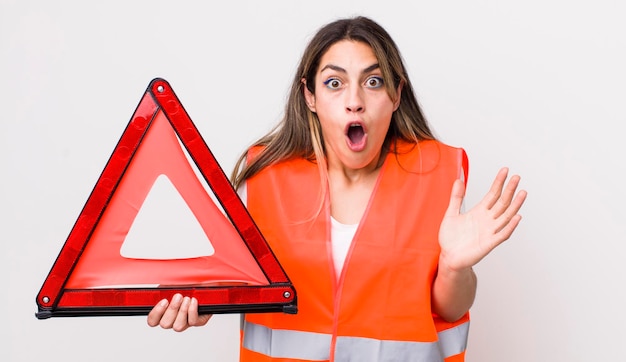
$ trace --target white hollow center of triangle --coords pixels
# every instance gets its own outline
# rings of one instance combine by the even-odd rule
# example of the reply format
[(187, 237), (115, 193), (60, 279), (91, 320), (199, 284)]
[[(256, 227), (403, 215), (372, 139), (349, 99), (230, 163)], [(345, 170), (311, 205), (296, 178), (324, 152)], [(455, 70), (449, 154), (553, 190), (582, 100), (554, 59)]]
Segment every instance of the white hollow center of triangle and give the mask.
[(136, 217), (120, 249), (121, 256), (126, 258), (163, 260), (192, 258), (213, 255), (215, 250), (199, 222), (183, 198), (166, 175), (159, 175), (155, 181)]

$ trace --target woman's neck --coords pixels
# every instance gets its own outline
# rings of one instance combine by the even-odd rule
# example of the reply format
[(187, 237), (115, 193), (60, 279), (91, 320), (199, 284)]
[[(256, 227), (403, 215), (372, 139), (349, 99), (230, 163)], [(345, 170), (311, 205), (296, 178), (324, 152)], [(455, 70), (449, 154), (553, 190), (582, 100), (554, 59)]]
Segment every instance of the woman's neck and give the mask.
[(338, 221), (345, 224), (355, 224), (359, 223), (366, 209), (379, 176), (382, 162), (378, 162), (370, 164), (366, 167), (354, 170), (343, 167), (334, 167), (330, 164), (328, 171), (331, 210), (331, 215)]

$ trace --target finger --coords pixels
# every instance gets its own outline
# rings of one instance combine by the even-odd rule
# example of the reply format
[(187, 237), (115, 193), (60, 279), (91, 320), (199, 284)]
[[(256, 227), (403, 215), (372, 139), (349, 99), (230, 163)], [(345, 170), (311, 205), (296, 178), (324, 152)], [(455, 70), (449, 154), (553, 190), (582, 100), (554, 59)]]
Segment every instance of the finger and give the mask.
[(162, 317), (159, 323), (160, 326), (165, 329), (171, 329), (177, 317), (183, 299), (182, 295), (176, 293), (172, 298), (170, 303)]
[(498, 241), (496, 245), (498, 245), (503, 242), (509, 239), (512, 234), (519, 224), (521, 222), (522, 216), (518, 214), (515, 214), (511, 219), (496, 235), (497, 235), (497, 239)]
[(503, 214), (499, 219), (500, 226), (496, 232), (499, 238), (503, 241), (509, 238), (519, 223), (522, 217), (518, 213), (525, 200), (527, 196), (527, 192), (525, 190), (521, 190), (515, 197), (509, 208)]
[(519, 175), (513, 175), (502, 192), (495, 205), (491, 209), (496, 217), (500, 216), (503, 213), (509, 208), (521, 179)]
[(487, 209), (491, 209), (500, 197), (502, 192), (502, 190), (508, 174), (508, 167), (504, 167), (500, 169), (489, 190), (485, 196), (482, 201)]
[(191, 298), (188, 315), (188, 322), (190, 326), (203, 326), (208, 322), (212, 315), (210, 314), (206, 314), (198, 315), (198, 302), (196, 298)]
[(173, 326), (174, 331), (181, 332), (185, 330), (189, 327), (188, 318), (188, 314), (190, 302), (190, 297), (184, 297), (183, 299), (175, 320)]
[(521, 215), (517, 214), (512, 218), (508, 224), (507, 224), (493, 235), (492, 237), (485, 239), (484, 248), (486, 252), (485, 255), (489, 253), (504, 242), (509, 239), (512, 234), (521, 221)]
[(463, 181), (457, 179), (454, 183), (451, 191), (449, 204), (445, 214), (445, 216), (455, 216), (460, 214), (460, 212), (465, 194), (465, 187)]
[(154, 327), (158, 325), (166, 310), (169, 303), (168, 299), (163, 299), (152, 309), (148, 315), (147, 322), (150, 327)]

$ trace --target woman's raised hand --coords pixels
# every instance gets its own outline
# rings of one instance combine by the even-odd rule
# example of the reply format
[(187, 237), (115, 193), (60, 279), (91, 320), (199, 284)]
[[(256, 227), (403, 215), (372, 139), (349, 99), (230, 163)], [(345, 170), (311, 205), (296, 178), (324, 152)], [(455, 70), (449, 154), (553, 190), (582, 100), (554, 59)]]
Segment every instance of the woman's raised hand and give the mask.
[(488, 192), (477, 205), (465, 213), (461, 213), (461, 207), (465, 193), (464, 183), (460, 180), (456, 180), (451, 191), (450, 203), (441, 224), (439, 234), (439, 241), (441, 248), (440, 263), (453, 270), (460, 270), (474, 266), (495, 248), (510, 237), (520, 222), (521, 217), (518, 213), (528, 194), (523, 189), (516, 193), (520, 180), (519, 175), (513, 175), (507, 183), (508, 168), (502, 168), (498, 173)]

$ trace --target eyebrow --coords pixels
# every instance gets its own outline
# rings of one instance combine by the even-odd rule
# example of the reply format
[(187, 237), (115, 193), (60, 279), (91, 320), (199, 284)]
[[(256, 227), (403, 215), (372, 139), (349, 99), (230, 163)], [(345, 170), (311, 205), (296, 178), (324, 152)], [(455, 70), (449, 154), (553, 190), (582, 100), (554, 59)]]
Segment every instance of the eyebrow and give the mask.
[[(327, 69), (330, 69), (339, 72), (343, 73), (347, 73), (347, 71), (343, 68), (339, 66), (332, 64), (328, 64), (321, 69), (320, 68), (320, 73)], [(380, 67), (378, 63), (375, 63), (363, 69), (362, 73), (367, 73), (379, 68)]]

